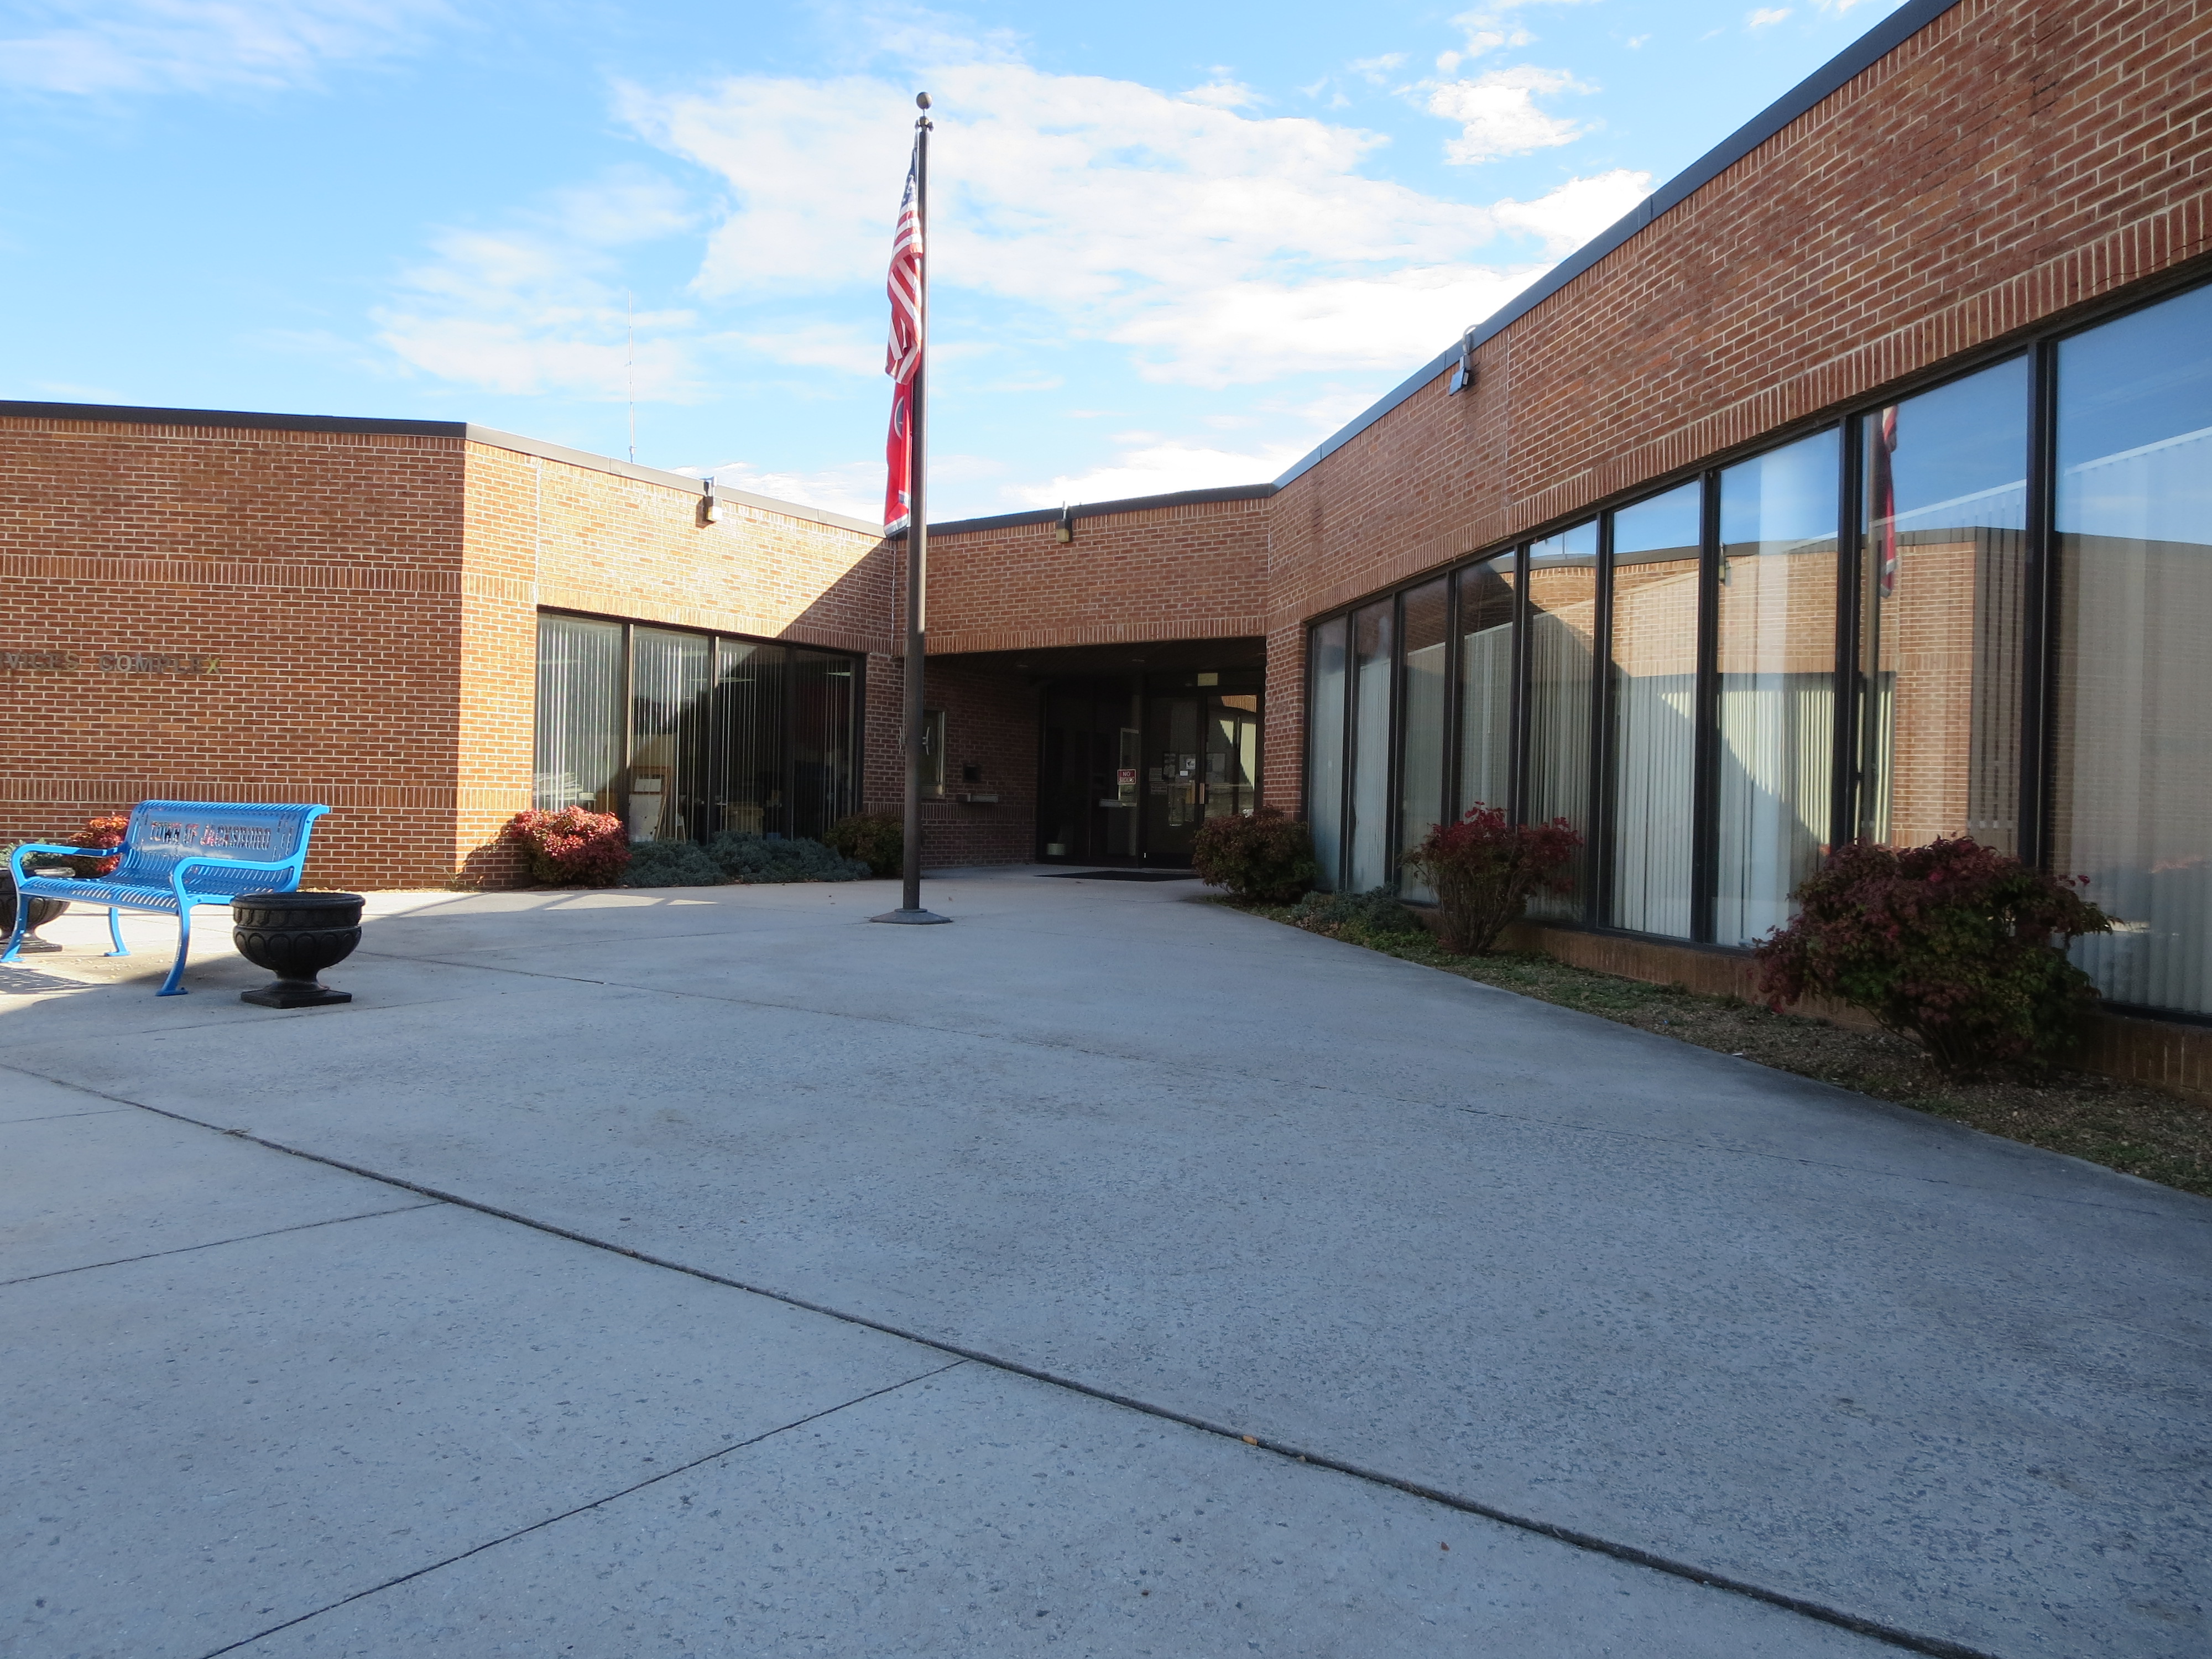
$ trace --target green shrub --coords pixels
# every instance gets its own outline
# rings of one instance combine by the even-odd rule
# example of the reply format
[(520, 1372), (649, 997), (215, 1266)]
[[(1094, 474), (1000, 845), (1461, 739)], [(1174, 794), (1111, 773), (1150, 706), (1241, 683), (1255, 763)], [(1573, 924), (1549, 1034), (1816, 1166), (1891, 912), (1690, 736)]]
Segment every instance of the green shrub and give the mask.
[(632, 887), (682, 887), (720, 884), (729, 880), (721, 866), (696, 842), (686, 841), (656, 841), (632, 844), (630, 861), (622, 878), (622, 885)]
[(1505, 927), (1522, 915), (1529, 895), (1540, 889), (1564, 892), (1571, 884), (1571, 862), (1583, 841), (1565, 818), (1538, 824), (1511, 824), (1502, 809), (1477, 803), (1456, 823), (1436, 824), (1403, 860), (1404, 867), (1437, 894), (1440, 944), (1446, 951), (1462, 955), (1487, 955)]
[(516, 814), (502, 829), (501, 840), (520, 850), (533, 877), (544, 884), (600, 886), (614, 884), (628, 864), (630, 854), (626, 829), (619, 817), (574, 805), (558, 812), (528, 811)]
[(1420, 921), (1393, 894), (1380, 887), (1361, 894), (1309, 892), (1293, 908), (1291, 919), (1300, 927), (1355, 944), (1418, 935), (1425, 931)]
[(844, 857), (865, 863), (875, 877), (893, 877), (902, 874), (903, 854), (902, 815), (896, 811), (853, 813), (833, 824), (823, 837), (826, 845)]
[(819, 842), (808, 838), (771, 837), (749, 832), (726, 831), (714, 837), (706, 849), (731, 881), (750, 884), (805, 882), (841, 882), (863, 878), (871, 874), (868, 865), (843, 858)]
[(1249, 902), (1287, 904), (1311, 888), (1320, 875), (1307, 825), (1286, 817), (1279, 809), (1262, 806), (1249, 816), (1234, 814), (1206, 820), (1194, 834), (1191, 866), (1207, 884), (1226, 888), (1233, 896)]
[(1843, 847), (1796, 890), (1799, 916), (1757, 947), (1761, 989), (1776, 1010), (1814, 992), (1866, 1011), (1891, 1032), (1913, 1038), (1945, 1075), (1966, 1078), (2002, 1060), (2046, 1061), (2069, 1048), (2099, 995), (2088, 976), (2065, 958), (2063, 945), (2079, 936), (2111, 931), (2110, 920), (2075, 890), (2081, 880), (2053, 877), (1964, 836), (1904, 850), (1859, 842)]

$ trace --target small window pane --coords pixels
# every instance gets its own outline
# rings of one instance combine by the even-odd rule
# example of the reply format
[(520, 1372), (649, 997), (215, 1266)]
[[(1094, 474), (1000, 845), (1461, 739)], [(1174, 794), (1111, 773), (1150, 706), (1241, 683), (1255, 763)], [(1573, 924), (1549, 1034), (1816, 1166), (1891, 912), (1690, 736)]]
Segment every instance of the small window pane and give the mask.
[[(1597, 529), (1595, 520), (1530, 546), (1528, 559), (1528, 698), (1529, 705), (1527, 821), (1538, 823), (1562, 817), (1585, 838), (1589, 834), (1589, 745), (1593, 689)], [(1529, 902), (1530, 915), (1579, 919), (1583, 902), (1578, 864), (1575, 888), (1565, 895), (1541, 893)]]
[(2029, 384), (2027, 360), (2016, 359), (1867, 416), (1862, 430), (1868, 494), (1861, 580), (1859, 837), (1905, 847), (1961, 833), (2008, 853), (2017, 847)]
[(604, 813), (617, 810), (623, 743), (623, 629), (621, 624), (552, 615), (539, 616), (533, 799), (537, 810), (556, 811), (579, 805)]
[(2123, 1002), (2197, 1014), (2212, 1013), (2212, 288), (2202, 288), (2063, 342), (2058, 354), (2057, 532), (2059, 580), (2054, 867), (2091, 878), (2088, 896), (2116, 917), (2115, 933), (2079, 942), (2075, 953), (2107, 995)]
[[(1401, 696), (1401, 847), (1416, 846), (1441, 817), (1444, 810), (1448, 581), (1440, 579), (1408, 592), (1403, 599), (1404, 644)], [(1416, 884), (1403, 888), (1407, 896), (1426, 898), (1431, 896)]]
[(1460, 813), (1480, 804), (1504, 809), (1511, 805), (1512, 637), (1516, 559), (1510, 554), (1463, 570), (1459, 576), (1461, 727)]
[(1364, 892), (1383, 884), (1389, 878), (1388, 825), (1391, 723), (1390, 692), (1393, 657), (1393, 603), (1386, 600), (1357, 611), (1352, 617), (1354, 729), (1352, 763), (1351, 817), (1348, 835), (1350, 891)]
[(1789, 921), (1793, 888), (1817, 867), (1828, 842), (1834, 732), (1835, 592), (1839, 434), (1832, 429), (1723, 471), (1720, 513), (1718, 868), (1714, 937), (1720, 945), (1749, 944)]
[(1611, 921), (1620, 927), (1683, 938), (1691, 935), (1698, 600), (1704, 487), (1694, 482), (1614, 514), (1611, 628), (1613, 821)]
[(1310, 641), (1312, 707), (1310, 712), (1307, 784), (1309, 823), (1325, 890), (1338, 886), (1341, 870), (1345, 726), (1347, 702), (1347, 623), (1340, 617), (1314, 628)]

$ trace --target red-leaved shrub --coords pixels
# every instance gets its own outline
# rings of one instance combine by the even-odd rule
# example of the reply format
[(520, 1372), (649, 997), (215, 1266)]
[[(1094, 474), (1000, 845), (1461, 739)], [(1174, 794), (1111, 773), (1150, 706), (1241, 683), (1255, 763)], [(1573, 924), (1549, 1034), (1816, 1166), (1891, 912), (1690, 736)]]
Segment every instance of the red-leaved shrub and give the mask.
[(1571, 862), (1583, 840), (1564, 817), (1537, 824), (1512, 824), (1503, 809), (1478, 804), (1455, 823), (1437, 824), (1404, 859), (1404, 867), (1437, 893), (1441, 948), (1457, 955), (1487, 954), (1505, 927), (1521, 916), (1529, 895), (1538, 890), (1566, 891), (1571, 885)]
[(1320, 873), (1307, 824), (1288, 817), (1279, 808), (1262, 806), (1249, 815), (1232, 813), (1205, 820), (1193, 835), (1191, 866), (1206, 884), (1225, 887), (1234, 897), (1250, 902), (1280, 904), (1294, 902), (1314, 884)]
[(2110, 931), (2110, 919), (2074, 890), (2087, 878), (2057, 878), (1963, 836), (1902, 849), (1861, 842), (1842, 847), (1796, 891), (1801, 914), (1757, 947), (1761, 990), (1776, 1010), (1814, 992), (1866, 1011), (1887, 1030), (1917, 1040), (1938, 1071), (1967, 1078), (2001, 1060), (2045, 1061), (2069, 1046), (2099, 994), (2087, 975), (2067, 959), (2063, 946), (2078, 936)]
[(517, 814), (502, 830), (501, 839), (521, 850), (535, 878), (546, 885), (611, 885), (629, 862), (630, 854), (626, 828), (620, 817), (573, 805), (557, 812), (527, 811)]
[[(131, 817), (128, 811), (87, 818), (84, 829), (64, 839), (68, 845), (92, 849), (121, 848)], [(112, 872), (121, 862), (120, 852), (101, 856), (60, 858), (55, 861), (70, 868), (73, 875), (82, 879), (103, 877)]]

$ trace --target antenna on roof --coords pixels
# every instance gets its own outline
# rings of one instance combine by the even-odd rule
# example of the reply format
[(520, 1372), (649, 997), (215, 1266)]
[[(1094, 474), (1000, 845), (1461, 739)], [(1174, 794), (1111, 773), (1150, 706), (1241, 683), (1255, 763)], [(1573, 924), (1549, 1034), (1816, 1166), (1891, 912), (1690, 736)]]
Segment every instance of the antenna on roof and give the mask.
[(635, 465), (635, 352), (634, 295), (626, 289), (625, 293), (627, 333), (627, 383), (629, 413), (629, 459), (632, 465)]

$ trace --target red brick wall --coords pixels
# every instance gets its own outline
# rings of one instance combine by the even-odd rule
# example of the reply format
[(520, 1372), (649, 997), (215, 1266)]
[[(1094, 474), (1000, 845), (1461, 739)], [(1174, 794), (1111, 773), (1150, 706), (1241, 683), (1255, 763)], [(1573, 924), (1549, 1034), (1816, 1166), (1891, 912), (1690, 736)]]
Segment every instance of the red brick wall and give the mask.
[[(74, 667), (0, 670), (0, 839), (52, 837), (93, 813), (161, 797), (325, 803), (334, 809), (316, 828), (307, 876), (311, 884), (392, 886), (449, 872), (460, 706), (463, 446), (453, 439), (127, 425), (17, 417), (0, 420), (0, 650), (66, 653)], [(115, 672), (100, 665), (103, 653), (213, 656), (220, 664), (198, 674)]]
[(1234, 638), (1262, 633), (1267, 576), (1268, 501), (1260, 499), (1182, 505), (1078, 519), (1073, 543), (1060, 544), (1050, 523), (932, 537), (928, 624), (931, 654), (1184, 639)]
[(2212, 252), (2212, 6), (2201, 0), (1965, 0), (1483, 346), (1477, 386), (1452, 398), (1440, 378), (1271, 499), (1268, 798), (1288, 805), (1298, 796), (1302, 623), (1316, 614), (1826, 412)]

